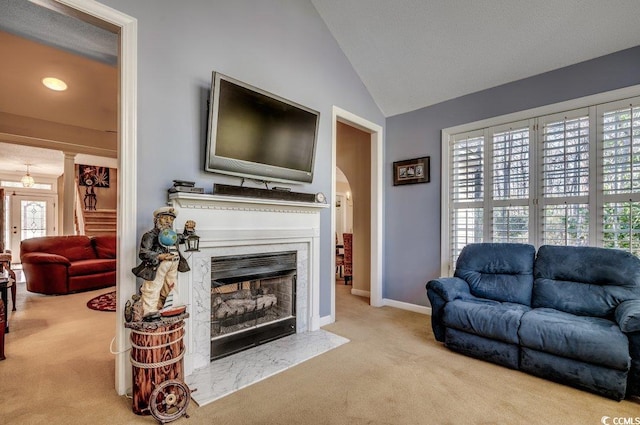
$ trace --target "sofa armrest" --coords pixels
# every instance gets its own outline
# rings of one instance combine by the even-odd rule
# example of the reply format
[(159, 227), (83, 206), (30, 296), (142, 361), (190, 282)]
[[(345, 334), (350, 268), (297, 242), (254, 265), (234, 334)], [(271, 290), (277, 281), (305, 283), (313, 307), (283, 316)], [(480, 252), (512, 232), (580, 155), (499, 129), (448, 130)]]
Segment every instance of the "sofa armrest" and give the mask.
[(57, 254), (52, 254), (40, 252), (32, 252), (21, 255), (21, 263), (36, 264), (59, 264), (68, 266), (72, 263), (65, 257)]
[(445, 327), (442, 321), (444, 306), (449, 302), (461, 298), (471, 298), (470, 289), (466, 281), (456, 277), (449, 278), (445, 277), (432, 280), (426, 284), (427, 293), (431, 306), (431, 323), (434, 336), (437, 341), (444, 342)]
[(443, 277), (429, 281), (426, 286), (427, 290), (436, 292), (446, 303), (461, 298), (471, 298), (470, 288), (467, 282), (457, 277)]
[(640, 331), (640, 300), (627, 300), (618, 305), (615, 311), (615, 317), (618, 324), (623, 332), (627, 333)]

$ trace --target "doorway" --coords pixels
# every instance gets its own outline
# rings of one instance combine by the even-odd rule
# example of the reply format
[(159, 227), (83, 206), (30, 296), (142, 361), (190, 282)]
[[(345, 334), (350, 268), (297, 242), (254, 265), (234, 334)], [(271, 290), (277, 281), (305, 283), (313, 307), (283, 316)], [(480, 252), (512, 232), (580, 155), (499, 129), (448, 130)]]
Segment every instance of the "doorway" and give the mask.
[[(55, 195), (7, 195), (5, 222), (8, 223), (9, 234), (7, 239), (10, 249), (15, 253), (20, 253), (20, 244), (22, 240), (30, 238), (52, 235), (56, 234)], [(14, 261), (19, 261), (19, 258), (14, 258)]]
[[(338, 127), (339, 123), (345, 124), (365, 132), (368, 136), (370, 151), (369, 155), (370, 163), (368, 197), (367, 207), (369, 211), (368, 223), (363, 224), (369, 228), (370, 241), (369, 246), (369, 289), (370, 305), (378, 307), (383, 305), (382, 292), (382, 213), (383, 187), (382, 183), (383, 167), (383, 128), (378, 125), (338, 107), (333, 106), (332, 133), (332, 200), (336, 200), (336, 176)], [(331, 314), (330, 323), (335, 321), (335, 274), (331, 286)], [(331, 235), (336, 233), (336, 212), (332, 207), (331, 228)], [(332, 254), (332, 265), (335, 270), (335, 256)]]
[(342, 170), (338, 167), (336, 167), (336, 190), (334, 208), (335, 208), (336, 224), (336, 236), (339, 245), (343, 245), (342, 235), (345, 233), (353, 233), (353, 214), (352, 189), (346, 176)]
[[(98, 27), (105, 28), (118, 34), (118, 113), (117, 137), (118, 169), (117, 231), (119, 235), (117, 249), (118, 254), (117, 273), (117, 312), (115, 322), (115, 342), (111, 345), (115, 355), (115, 390), (120, 395), (125, 395), (127, 387), (131, 387), (131, 369), (127, 353), (127, 334), (124, 328), (123, 306), (131, 294), (135, 292), (135, 280), (130, 271), (135, 265), (137, 245), (135, 238), (137, 229), (136, 222), (137, 189), (136, 178), (137, 150), (137, 104), (136, 100), (137, 82), (137, 20), (125, 14), (96, 2), (88, 2), (84, 0), (55, 0), (44, 4), (55, 10), (62, 11)], [(7, 142), (33, 146), (33, 141), (28, 137), (12, 134), (2, 133), (0, 136)]]

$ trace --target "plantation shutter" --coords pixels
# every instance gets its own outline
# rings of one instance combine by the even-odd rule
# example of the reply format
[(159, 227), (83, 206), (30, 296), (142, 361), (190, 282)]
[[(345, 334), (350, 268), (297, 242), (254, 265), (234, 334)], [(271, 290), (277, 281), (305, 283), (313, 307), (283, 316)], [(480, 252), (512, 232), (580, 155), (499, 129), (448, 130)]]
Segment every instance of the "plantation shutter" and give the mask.
[(481, 242), (483, 238), (484, 196), (485, 191), (484, 184), (484, 142), (485, 138), (483, 132), (472, 132), (453, 136), (449, 145), (451, 162), (450, 169), (450, 226), (451, 232), (450, 255), (450, 264), (454, 264), (462, 248), (469, 243)]
[(491, 238), (493, 242), (512, 242), (529, 243), (530, 211), (529, 201), (530, 195), (530, 126), (528, 122), (513, 123), (508, 126), (490, 129), (491, 137), (491, 165), (492, 169), (491, 178), (492, 195), (491, 200)]
[(598, 106), (598, 132), (600, 136), (600, 155), (602, 190), (602, 205), (603, 225), (601, 233), (601, 243), (603, 247), (624, 249), (636, 254), (640, 254), (640, 99), (637, 98)]
[(626, 250), (640, 257), (640, 96), (558, 113), (492, 126), (447, 136), (448, 146), (443, 150), (448, 168), (444, 182), (447, 211), (443, 216), (448, 232), (443, 235), (442, 254), (450, 273), (453, 269), (457, 257), (466, 244), (480, 242), (507, 242), (528, 243), (538, 246), (545, 245), (597, 246)]
[(589, 209), (590, 171), (590, 124), (588, 108), (565, 113), (546, 116), (539, 119), (540, 142), (539, 147), (539, 177), (540, 185), (538, 199), (539, 204), (541, 244), (564, 245), (589, 245)]

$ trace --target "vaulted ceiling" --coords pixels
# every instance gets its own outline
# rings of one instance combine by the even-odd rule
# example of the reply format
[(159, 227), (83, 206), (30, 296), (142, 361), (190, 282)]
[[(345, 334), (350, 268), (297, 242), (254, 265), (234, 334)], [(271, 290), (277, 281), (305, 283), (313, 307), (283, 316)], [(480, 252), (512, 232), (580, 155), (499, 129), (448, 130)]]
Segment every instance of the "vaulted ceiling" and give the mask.
[(640, 0), (350, 0), (311, 0), (347, 57), (384, 114), (392, 116), (615, 52), (640, 45)]

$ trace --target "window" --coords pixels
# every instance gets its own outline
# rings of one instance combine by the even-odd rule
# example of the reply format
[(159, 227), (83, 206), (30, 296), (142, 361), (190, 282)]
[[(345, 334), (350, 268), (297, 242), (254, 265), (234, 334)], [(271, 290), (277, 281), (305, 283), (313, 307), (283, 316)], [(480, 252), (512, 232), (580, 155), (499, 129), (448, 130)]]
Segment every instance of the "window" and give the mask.
[[(448, 268), (443, 273), (451, 272), (459, 253), (466, 244), (474, 242), (510, 242), (562, 245), (591, 245), (623, 249), (640, 256), (640, 97), (606, 103), (597, 103), (552, 114), (551, 107), (541, 108), (537, 112), (546, 112), (526, 118), (526, 113), (514, 114), (520, 120), (468, 130), (465, 125), (460, 132), (443, 130), (443, 162), (447, 176), (443, 180), (443, 197), (448, 200), (443, 206), (444, 228), (448, 230), (443, 233), (443, 256)], [(497, 118), (483, 122), (489, 125), (501, 119)]]
[(528, 203), (530, 192), (530, 144), (529, 139), (530, 129), (528, 123), (517, 123), (507, 128), (496, 128), (488, 130), (492, 140), (491, 153), (492, 172), (491, 225), (491, 239), (496, 242), (527, 242), (529, 238), (529, 210)]
[(604, 247), (628, 250), (636, 255), (640, 255), (640, 102), (636, 101), (624, 101), (603, 105), (598, 108), (599, 124), (599, 131), (602, 135), (601, 161), (602, 165), (602, 196), (603, 202), (602, 209), (603, 225), (600, 243)]

